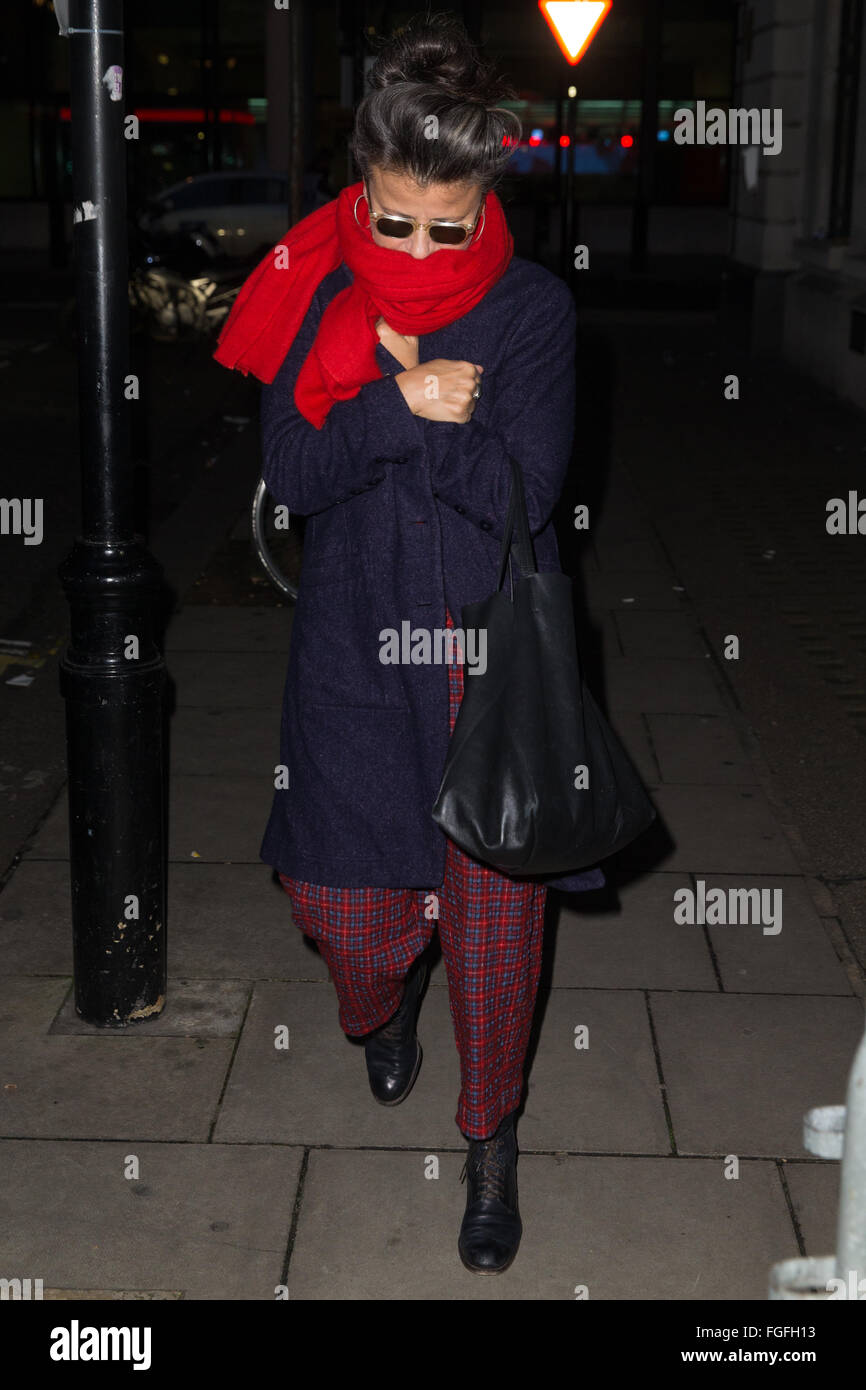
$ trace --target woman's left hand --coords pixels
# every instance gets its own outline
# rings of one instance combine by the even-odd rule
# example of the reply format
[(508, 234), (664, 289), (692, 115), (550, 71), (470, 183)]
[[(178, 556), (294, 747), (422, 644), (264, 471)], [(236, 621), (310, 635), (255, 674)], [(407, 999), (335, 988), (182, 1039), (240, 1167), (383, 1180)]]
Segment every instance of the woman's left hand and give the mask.
[(387, 324), (383, 317), (380, 317), (375, 325), (380, 340), (386, 348), (402, 365), (407, 370), (419, 365), (418, 346), (418, 335), (405, 336), (398, 333)]

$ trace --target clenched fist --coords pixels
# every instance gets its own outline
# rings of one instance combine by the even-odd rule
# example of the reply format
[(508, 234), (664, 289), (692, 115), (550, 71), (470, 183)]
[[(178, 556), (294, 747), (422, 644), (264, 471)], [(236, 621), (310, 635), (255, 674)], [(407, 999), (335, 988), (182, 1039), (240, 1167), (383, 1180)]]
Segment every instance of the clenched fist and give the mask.
[(442, 359), (435, 359), (397, 374), (395, 380), (413, 414), (435, 421), (465, 423), (470, 420), (476, 404), (474, 393), (480, 382), (483, 366), (465, 361)]

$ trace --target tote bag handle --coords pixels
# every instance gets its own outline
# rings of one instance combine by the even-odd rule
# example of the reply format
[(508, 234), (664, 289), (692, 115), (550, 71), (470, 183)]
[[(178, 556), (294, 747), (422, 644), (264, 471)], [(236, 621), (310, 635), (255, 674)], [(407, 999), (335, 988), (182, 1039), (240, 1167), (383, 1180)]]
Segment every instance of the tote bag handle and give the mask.
[[(502, 544), (497, 592), (502, 588), (506, 565), (510, 560), (511, 556), (512, 538), (515, 553), (523, 575), (537, 573), (537, 566), (528, 519), (522, 475), (519, 464), (513, 456), (509, 455), (512, 472), (512, 485)], [(518, 533), (514, 536), (515, 525)]]

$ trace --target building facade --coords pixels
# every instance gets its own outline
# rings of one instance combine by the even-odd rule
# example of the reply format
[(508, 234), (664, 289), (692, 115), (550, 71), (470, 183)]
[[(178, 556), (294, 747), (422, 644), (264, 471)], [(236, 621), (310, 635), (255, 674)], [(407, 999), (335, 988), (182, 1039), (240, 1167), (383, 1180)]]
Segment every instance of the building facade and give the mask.
[(767, 157), (762, 150), (738, 150), (731, 199), (731, 257), (754, 275), (752, 342), (759, 351), (777, 352), (841, 396), (866, 407), (866, 104), (862, 89), (866, 58), (865, 0), (753, 0), (739, 9), (735, 95), (737, 106), (781, 112), (784, 137), (781, 153)]

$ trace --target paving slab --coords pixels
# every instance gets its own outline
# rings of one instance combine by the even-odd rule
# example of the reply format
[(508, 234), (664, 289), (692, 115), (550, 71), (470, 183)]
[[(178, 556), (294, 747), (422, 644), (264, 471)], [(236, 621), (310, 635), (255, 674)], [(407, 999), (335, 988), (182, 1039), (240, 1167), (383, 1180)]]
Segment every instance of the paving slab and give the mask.
[(187, 861), (196, 858), (206, 861), (230, 863), (261, 863), (259, 852), (274, 793), (272, 764), (256, 776), (235, 776), (225, 775), (209, 777), (176, 775), (171, 780), (169, 819), (169, 855), (172, 860)]
[(607, 569), (586, 577), (584, 588), (588, 604), (592, 608), (608, 609), (628, 617), (632, 612), (649, 610), (678, 612), (683, 609), (685, 596), (681, 586), (677, 587), (669, 571), (632, 569)]
[[(272, 1300), (281, 1278), (302, 1158), (301, 1150), (249, 1145), (234, 1147), (204, 1144), (102, 1143), (15, 1141), (0, 1141), (3, 1219), (0, 1223), (0, 1268), (42, 1278), (55, 1297), (88, 1289), (91, 1299), (108, 1290), (112, 1298), (182, 1297), (189, 1299)], [(130, 1154), (138, 1158), (138, 1178), (127, 1178)]]
[[(446, 989), (427, 989), (422, 1005), (417, 1032), (423, 1048), (423, 1062), (411, 1094), (397, 1107), (380, 1106), (369, 1090), (363, 1044), (349, 1040), (339, 1026), (336, 994), (330, 981), (319, 983), (257, 985), (212, 1137), (218, 1142), (266, 1142), (354, 1146), (364, 1144), (388, 1146), (418, 1144), (420, 1133), (434, 1133), (439, 1144), (458, 1146), (463, 1140), (454, 1118), (459, 1096), (459, 1066)], [(275, 1029), (282, 1024), (289, 1029), (289, 1049), (275, 1048)]]
[(663, 781), (674, 783), (727, 784), (756, 783), (754, 770), (730, 720), (725, 716), (700, 714), (669, 714), (653, 713), (646, 716), (655, 756), (659, 764)]
[[(169, 858), (178, 861), (201, 860), (222, 863), (260, 863), (259, 852), (273, 797), (273, 771), (257, 776), (229, 776), (175, 775), (170, 782), (169, 818)], [(29, 860), (68, 859), (68, 805), (65, 792), (25, 850)]]
[(667, 1158), (537, 1156), (527, 1152), (520, 1124), (518, 1172), (519, 1200), (524, 1232), (514, 1265), (496, 1277), (466, 1271), (458, 1257), (457, 1240), (466, 1201), (466, 1188), (459, 1180), (464, 1155), (438, 1152), (432, 1133), (417, 1152), (312, 1151), (287, 1280), (292, 1300), (567, 1300), (637, 1300), (680, 1301), (766, 1299), (769, 1265), (798, 1252), (782, 1188), (774, 1163), (743, 1162), (738, 1180), (726, 1180), (721, 1162)]
[(862, 969), (866, 972), (866, 878), (860, 877), (850, 882), (832, 882), (832, 892), (841, 912), (851, 944), (860, 961)]
[[(214, 864), (194, 860), (169, 865), (167, 891), (168, 968), (178, 977), (237, 980), (269, 977), (285, 979), (327, 979), (327, 969), (317, 949), (292, 923), (290, 901), (265, 864)], [(0, 951), (7, 974), (72, 975), (72, 925), (68, 860), (23, 860), (0, 895)]]
[(795, 1217), (802, 1234), (807, 1254), (811, 1256), (827, 1255), (836, 1252), (841, 1173), (841, 1163), (834, 1160), (813, 1159), (809, 1162), (788, 1161), (784, 1165), (784, 1171), (792, 1201)]
[(529, 1148), (577, 1152), (668, 1153), (670, 1143), (644, 996), (638, 991), (620, 990), (556, 989), (539, 991), (533, 1030), (538, 1034), (537, 1047), (530, 1047), (526, 1101), (520, 1124), (521, 1142)]
[(3, 1067), (4, 1089), (0, 1134), (17, 1137), (116, 1139), (125, 1133), (131, 1139), (153, 1138), (168, 1141), (205, 1142), (235, 1044), (232, 1039), (113, 1037), (57, 1037), (20, 1040), (4, 1045)]
[(5, 974), (0, 979), (0, 1037), (8, 1044), (16, 1040), (47, 1034), (52, 1021), (65, 1000), (70, 984), (69, 978), (42, 979), (35, 977), (17, 977)]
[(230, 707), (224, 696), (212, 704), (198, 708), (179, 708), (172, 717), (170, 732), (170, 765), (172, 779), (180, 775), (198, 775), (205, 779), (238, 776), (258, 776), (269, 780), (272, 793), (274, 785), (274, 769), (280, 761), (280, 712), (278, 707), (266, 715), (259, 709)]
[(718, 990), (718, 984), (705, 934), (698, 928), (676, 923), (673, 918), (674, 892), (691, 885), (688, 875), (660, 873), (643, 875), (619, 886), (619, 911), (585, 912), (577, 894), (563, 900), (555, 930), (555, 954), (549, 983), (556, 987), (614, 989), (661, 989)]
[(614, 715), (620, 711), (677, 713), (728, 714), (728, 709), (713, 676), (709, 657), (702, 662), (688, 659), (654, 657), (645, 659), (616, 655), (617, 648), (609, 645), (605, 648), (605, 689), (610, 710)]
[(708, 649), (694, 619), (687, 612), (637, 611), (620, 608), (615, 611), (615, 619), (620, 635), (622, 649), (626, 656), (647, 659), (669, 658), (703, 660)]
[(38, 974), (71, 976), (72, 972), (72, 917), (70, 895), (70, 873), (68, 860), (41, 861), (25, 859), (17, 867), (0, 895), (0, 952), (6, 973), (18, 975)]
[(23, 855), (37, 859), (69, 859), (68, 826), (68, 788), (64, 786), (52, 808), (23, 848)]
[(804, 1114), (813, 1107), (844, 1103), (848, 1076), (863, 1030), (863, 1004), (858, 998), (725, 994), (651, 993), (650, 1002), (677, 1147), (679, 1153), (803, 1158), (802, 1130)]
[(222, 709), (238, 705), (245, 708), (274, 709), (279, 719), (287, 662), (286, 654), (282, 650), (278, 652), (200, 652), (180, 651), (172, 652), (167, 662), (169, 674), (175, 684), (177, 707), (213, 707), (216, 702)]
[[(141, 1037), (236, 1037), (240, 1030), (250, 991), (249, 982), (228, 980), (192, 980), (177, 978), (169, 968), (165, 1004), (161, 1013), (141, 1022)], [(103, 1036), (105, 1030), (84, 1020), (75, 1012), (74, 993), (72, 988), (48, 1031), (50, 1035)]]
[(619, 634), (612, 614), (606, 610), (586, 610), (578, 631), (578, 650), (585, 663), (588, 653), (597, 654), (600, 660), (620, 653)]
[(606, 490), (601, 505), (597, 505), (594, 512), (590, 510), (590, 535), (594, 543), (603, 549), (609, 543), (627, 543), (632, 540), (641, 541), (645, 540), (650, 529), (645, 516), (635, 502), (633, 489), (625, 487), (622, 479), (616, 481), (610, 473), (606, 481)]
[(752, 874), (767, 873), (798, 874), (801, 870), (760, 787), (713, 785), (708, 786), (664, 784), (649, 789), (659, 820), (620, 854), (619, 861), (630, 868), (659, 868), (690, 871), (703, 876), (711, 872)]
[(71, 980), (6, 977), (0, 983), (0, 1135), (12, 1137), (112, 1139), (116, 1138), (206, 1141), (234, 1046), (233, 1038), (147, 1037), (136, 1025), (124, 1030), (102, 1030), (101, 1036), (48, 1036), (50, 1026), (69, 990)]
[[(768, 584), (787, 592), (796, 587), (798, 581), (785, 585), (785, 573), (775, 557), (769, 561), (760, 559), (760, 552), (750, 557), (737, 552), (737, 541), (726, 550), (724, 566), (714, 571), (707, 568), (707, 546), (698, 540), (684, 544), (678, 536), (676, 523), (671, 523), (670, 527), (660, 526), (661, 535), (676, 555), (677, 576), (695, 605), (703, 605), (704, 601), (721, 595), (723, 603), (730, 603), (735, 599), (760, 601), (766, 598)], [(694, 517), (679, 524), (694, 526)], [(729, 631), (738, 631), (735, 624)], [(736, 540), (742, 545), (742, 537)]]
[(656, 785), (661, 781), (661, 772), (654, 750), (645, 716), (636, 712), (629, 711), (618, 713), (615, 718), (615, 732), (645, 784)]
[(204, 978), (328, 980), (328, 969), (314, 944), (292, 922), (290, 901), (279, 883), (274, 881), (272, 869), (262, 863), (219, 865), (196, 861), (170, 866), (168, 880), (168, 924), (170, 957), (178, 973)]
[[(724, 988), (727, 992), (758, 992), (815, 995), (821, 994), (852, 995), (852, 983), (836, 954), (803, 880), (799, 877), (715, 875), (705, 877), (705, 893), (716, 887), (726, 892), (728, 905), (737, 901), (729, 896), (732, 889), (759, 890), (764, 896), (761, 901), (770, 910), (764, 914), (751, 910), (747, 921), (706, 926)], [(772, 934), (780, 920), (781, 931)], [(703, 931), (697, 924), (692, 930)]]
[(628, 540), (615, 536), (609, 530), (602, 534), (596, 532), (593, 537), (593, 548), (600, 571), (640, 571), (646, 573), (652, 571), (671, 583), (675, 582), (667, 559), (662, 548), (656, 540), (647, 534), (636, 536)]
[[(462, 1137), (454, 1119), (459, 1095), (459, 1067), (446, 989), (428, 988), (421, 1009), (418, 1032), (425, 1056), (413, 1091), (398, 1108), (379, 1107), (369, 1092), (363, 1045), (346, 1039), (339, 1027), (332, 985), (257, 985), (214, 1132), (217, 1142), (272, 1142), (339, 1145), (417, 1145), (419, 1132), (434, 1135), (437, 1143), (454, 1146)], [(521, 1126), (528, 1143), (537, 1147), (589, 1150), (667, 1151), (668, 1143), (644, 1002), (639, 993), (541, 992), (536, 1014), (541, 1034), (529, 1068), (529, 1093)], [(274, 1029), (283, 1023), (290, 1029), (290, 1048), (280, 1053), (274, 1046)], [(589, 1028), (589, 1049), (575, 1050), (575, 1027), (583, 1023)]]
[(268, 608), (189, 605), (173, 615), (166, 634), (165, 650), (167, 661), (170, 653), (186, 651), (210, 653), (219, 652), (288, 652), (293, 606), (289, 604), (284, 608)]

